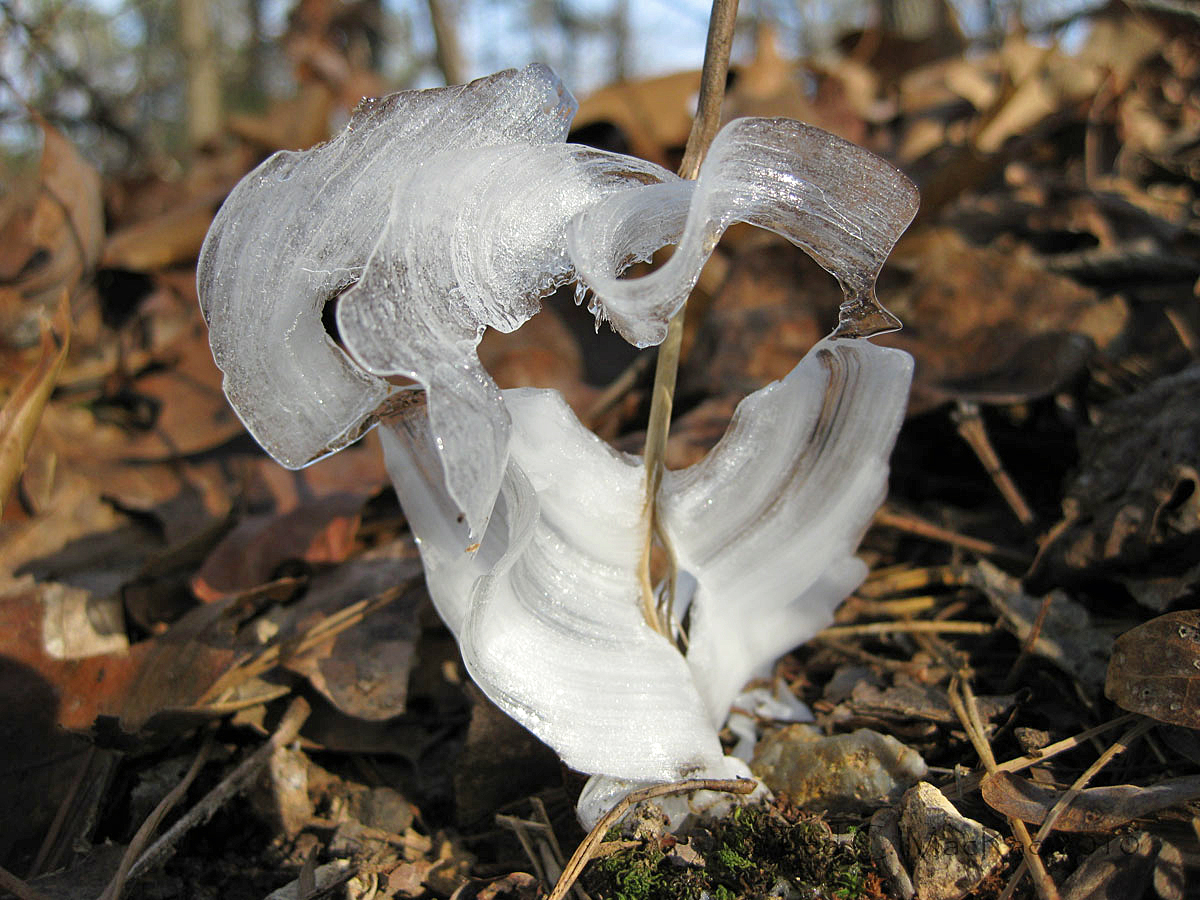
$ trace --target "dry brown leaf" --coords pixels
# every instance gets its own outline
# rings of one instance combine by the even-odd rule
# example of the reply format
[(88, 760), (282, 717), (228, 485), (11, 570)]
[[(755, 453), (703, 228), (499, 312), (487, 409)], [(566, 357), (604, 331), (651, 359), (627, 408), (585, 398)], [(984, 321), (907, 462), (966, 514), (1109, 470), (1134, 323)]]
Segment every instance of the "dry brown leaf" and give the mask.
[(226, 192), (219, 190), (168, 210), (157, 216), (122, 229), (111, 235), (105, 245), (101, 263), (104, 267), (138, 271), (151, 271), (195, 260), (212, 219)]
[(334, 107), (334, 94), (328, 86), (319, 82), (305, 82), (294, 98), (274, 102), (263, 115), (233, 114), (227, 124), (231, 132), (244, 140), (268, 151), (308, 149), (329, 137), (329, 119)]
[[(1166, 809), (1184, 804), (1200, 797), (1200, 775), (1170, 779), (1148, 787), (1127, 785), (1087, 788), (1079, 792), (1066, 809), (1055, 819), (1053, 828), (1066, 832), (1108, 832), (1133, 819), (1154, 815)], [(1063, 795), (1061, 791), (1039, 785), (1027, 778), (1001, 772), (986, 777), (980, 786), (983, 799), (994, 809), (1006, 816), (1017, 818), (1038, 826)]]
[(1181, 853), (1173, 844), (1144, 832), (1136, 832), (1115, 838), (1091, 854), (1061, 887), (1061, 900), (1137, 900), (1150, 894), (1151, 889), (1162, 900), (1182, 900), (1184, 895), (1185, 875)]
[(1168, 723), (1200, 730), (1200, 610), (1188, 610), (1160, 616), (1134, 628), (1118, 637), (1114, 645), (1105, 685), (1105, 694), (1122, 708)]
[(39, 175), (39, 188), (31, 210), (14, 216), (5, 225), (5, 239), (21, 249), (24, 259), (7, 259), (5, 267), (8, 283), (0, 309), (0, 320), (4, 341), (14, 347), (29, 346), (37, 340), (38, 315), (54, 305), (63, 290), (72, 291), (85, 273), (92, 269), (99, 258), (104, 239), (104, 215), (99, 174), (78, 152), (71, 142), (49, 123), (38, 119), (44, 138)]
[(41, 340), (41, 355), (37, 364), (16, 387), (0, 411), (0, 509), (4, 505), (25, 466), (26, 456), (46, 405), (52, 393), (69, 348), (71, 325), (67, 291), (63, 290), (53, 323), (43, 325)]
[(362, 620), (297, 655), (284, 657), (283, 666), (305, 678), (345, 715), (377, 722), (395, 717), (405, 711), (410, 669), (415, 659), (420, 610), (427, 597), (415, 546), (411, 540), (396, 542), (385, 555), (351, 560), (329, 571), (313, 577), (303, 599), (269, 618), (279, 629), (274, 641), (294, 642), (311, 629), (358, 602), (398, 593), (388, 604), (367, 613)]
[[(905, 324), (904, 331), (880, 337), (877, 342), (911, 351), (917, 362), (910, 412), (925, 411), (956, 396), (961, 382), (985, 398), (995, 381), (1002, 393), (1012, 388), (1011, 368), (1006, 362), (1029, 357), (1028, 343), (1051, 334), (1084, 336), (1101, 348), (1109, 346), (1126, 328), (1130, 312), (1119, 298), (1104, 299), (1071, 279), (1047, 272), (1027, 247), (1004, 250), (971, 246), (958, 234), (946, 228), (925, 228), (903, 237), (882, 277), (880, 293)], [(1044, 370), (1040, 392), (1053, 392), (1065, 376), (1056, 364)], [(1026, 377), (1019, 389), (1026, 394), (1039, 388)]]
[(489, 328), (478, 347), (479, 359), (501, 389), (524, 387), (552, 388), (559, 390), (578, 414), (582, 415), (594, 400), (596, 391), (584, 383), (583, 355), (578, 341), (565, 324), (560, 313), (552, 306), (546, 305), (539, 314), (531, 319), (515, 332), (503, 333)]
[(574, 133), (603, 125), (616, 127), (627, 142), (627, 152), (672, 168), (671, 152), (683, 147), (689, 134), (700, 84), (700, 72), (692, 71), (638, 81), (622, 82), (601, 89), (582, 100), (578, 113), (572, 123)]
[(1080, 458), (1077, 475), (1067, 487), (1063, 507), (1066, 520), (1044, 552), (1046, 575), (1060, 580), (1097, 575), (1118, 578), (1141, 604), (1160, 611), (1176, 600), (1185, 599), (1200, 581), (1200, 563), (1196, 548), (1200, 542), (1200, 412), (1194, 400), (1200, 387), (1200, 366), (1194, 365), (1177, 374), (1158, 379), (1143, 389), (1109, 404), (1096, 412), (1097, 424), (1079, 434)]
[(341, 563), (349, 556), (365, 498), (358, 494), (336, 494), (306, 503), (283, 515), (262, 515), (245, 517), (217, 546), (192, 580), (192, 592), (207, 602), (213, 602), (252, 588), (277, 577), (280, 566), (289, 561), (303, 561), (311, 564)]
[[(132, 405), (135, 430), (126, 443), (122, 456), (127, 459), (169, 459), (192, 455), (213, 448), (242, 433), (244, 429), (222, 392), (222, 374), (213, 361), (205, 329), (197, 320), (185, 335), (157, 356), (166, 366), (153, 368), (123, 386), (124, 394), (116, 399)], [(147, 421), (142, 423), (142, 408)]]

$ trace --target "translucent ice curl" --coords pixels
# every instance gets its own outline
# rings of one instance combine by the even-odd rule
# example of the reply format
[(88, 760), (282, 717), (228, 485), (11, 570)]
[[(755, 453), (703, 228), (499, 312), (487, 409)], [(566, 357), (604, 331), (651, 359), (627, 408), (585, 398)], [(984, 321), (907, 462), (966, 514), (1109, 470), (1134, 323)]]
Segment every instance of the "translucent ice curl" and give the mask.
[[(833, 609), (865, 576), (853, 550), (885, 492), (887, 459), (905, 408), (912, 359), (859, 338), (900, 325), (873, 296), (879, 269), (916, 210), (916, 188), (888, 163), (831, 134), (785, 119), (735, 119), (719, 133), (695, 183), (631, 157), (563, 143), (576, 104), (549, 68), (533, 65), (451, 88), (400, 93), (361, 105), (339, 137), (307, 152), (275, 154), (237, 185), (213, 222), (198, 264), (198, 291), (228, 398), (252, 434), (281, 464), (297, 468), (340, 448), (379, 422), (389, 470), (421, 550), (433, 601), (458, 638), (470, 673), (494, 701), (556, 749), (568, 764), (598, 777), (586, 797), (610, 797), (624, 785), (744, 771), (723, 755), (716, 733), (743, 682), (828, 623)], [(838, 279), (846, 295), (837, 332), (811, 350), (790, 375), (743, 400), (725, 437), (701, 463), (665, 477), (659, 499), (665, 528), (693, 584), (687, 658), (643, 622), (636, 571), (643, 542), (644, 472), (639, 459), (617, 454), (580, 424), (554, 391), (500, 391), (480, 364), (475, 349), (486, 327), (512, 332), (538, 311), (544, 296), (570, 281), (593, 293), (595, 313), (638, 347), (658, 343), (726, 227), (739, 220), (770, 229), (803, 248)], [(679, 246), (667, 264), (647, 277), (622, 281), (621, 270), (672, 242)], [(408, 402), (387, 377), (403, 375), (425, 391), (425, 403)], [(340, 347), (323, 325), (324, 306), (335, 299)]]

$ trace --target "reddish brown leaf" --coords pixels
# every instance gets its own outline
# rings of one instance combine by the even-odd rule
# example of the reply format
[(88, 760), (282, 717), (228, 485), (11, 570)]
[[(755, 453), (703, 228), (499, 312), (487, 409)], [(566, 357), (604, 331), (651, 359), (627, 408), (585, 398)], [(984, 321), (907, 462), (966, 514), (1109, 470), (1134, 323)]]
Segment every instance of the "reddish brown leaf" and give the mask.
[(209, 556), (192, 581), (192, 589), (197, 596), (209, 603), (264, 583), (273, 578), (283, 563), (295, 560), (314, 564), (343, 562), (354, 546), (354, 536), (364, 498), (356, 494), (335, 494), (328, 497), (303, 504), (283, 515), (250, 516), (240, 522)]
[(101, 263), (105, 267), (137, 271), (151, 271), (195, 259), (214, 214), (225, 194), (223, 189), (167, 211), (161, 215), (125, 228), (111, 235), (105, 246)]
[[(148, 649), (143, 645), (131, 647), (124, 651), (105, 653), (80, 659), (54, 658), (46, 648), (44, 625), (46, 614), (46, 598), (60, 587), (49, 584), (36, 584), (30, 579), (9, 583), (0, 594), (0, 658), (22, 666), (26, 676), (37, 676), (50, 704), (48, 715), (65, 729), (90, 729), (98, 715), (117, 715)], [(10, 684), (0, 684), (0, 696), (6, 696), (12, 688)], [(17, 698), (9, 696), (15, 705)]]

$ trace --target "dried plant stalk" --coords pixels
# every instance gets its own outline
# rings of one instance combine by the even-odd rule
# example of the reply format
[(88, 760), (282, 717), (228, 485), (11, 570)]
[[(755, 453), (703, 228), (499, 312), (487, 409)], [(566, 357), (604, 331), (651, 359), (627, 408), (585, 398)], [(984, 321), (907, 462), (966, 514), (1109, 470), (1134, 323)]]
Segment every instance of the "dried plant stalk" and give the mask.
[[(644, 453), (646, 468), (646, 544), (641, 566), (643, 613), (648, 625), (668, 637), (672, 637), (673, 598), (677, 573), (677, 562), (658, 520), (657, 499), (665, 466), (665, 455), (682, 343), (685, 306), (670, 319), (666, 336), (658, 351)], [(739, 0), (714, 0), (709, 25), (697, 111), (687, 143), (679, 173), (684, 179), (695, 180), (707, 151), (718, 131)], [(669, 568), (665, 606), (659, 610), (650, 573), (652, 543), (657, 538), (667, 552)]]

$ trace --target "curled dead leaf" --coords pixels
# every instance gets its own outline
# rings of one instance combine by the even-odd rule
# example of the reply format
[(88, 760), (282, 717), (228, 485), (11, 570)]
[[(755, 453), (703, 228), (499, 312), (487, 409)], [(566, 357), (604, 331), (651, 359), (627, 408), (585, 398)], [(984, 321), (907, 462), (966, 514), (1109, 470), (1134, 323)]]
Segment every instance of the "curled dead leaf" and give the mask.
[(26, 455), (46, 404), (50, 397), (68, 352), (71, 321), (67, 292), (63, 289), (53, 323), (43, 326), (41, 338), (41, 355), (37, 364), (21, 381), (0, 410), (0, 507), (4, 503), (24, 468)]
[(104, 240), (104, 216), (100, 176), (66, 137), (46, 121), (36, 118), (44, 137), (36, 193), (12, 215), (0, 223), (0, 242), (6, 246), (0, 258), (0, 278), (4, 283), (3, 300), (0, 304), (0, 343), (17, 348), (32, 346), (38, 339), (38, 318), (53, 307), (62, 290), (73, 291), (82, 277), (93, 268), (99, 258)]
[(1168, 723), (1195, 729), (1200, 728), (1200, 610), (1186, 610), (1157, 617), (1119, 636), (1114, 644), (1105, 685), (1105, 694), (1122, 708)]
[(1091, 854), (1062, 886), (1061, 900), (1121, 900), (1156, 895), (1163, 900), (1182, 900), (1184, 884), (1184, 867), (1179, 849), (1167, 841), (1144, 832), (1137, 832), (1116, 837)]
[[(1083, 789), (1054, 821), (1054, 829), (1071, 832), (1107, 832), (1133, 819), (1152, 815), (1168, 808), (1188, 802), (1200, 796), (1200, 775), (1165, 780), (1149, 787), (1130, 784)], [(1027, 779), (1003, 771), (986, 777), (981, 786), (982, 797), (991, 807), (1006, 816), (1019, 818), (1031, 824), (1040, 824), (1062, 796), (1061, 791), (1039, 785)]]

